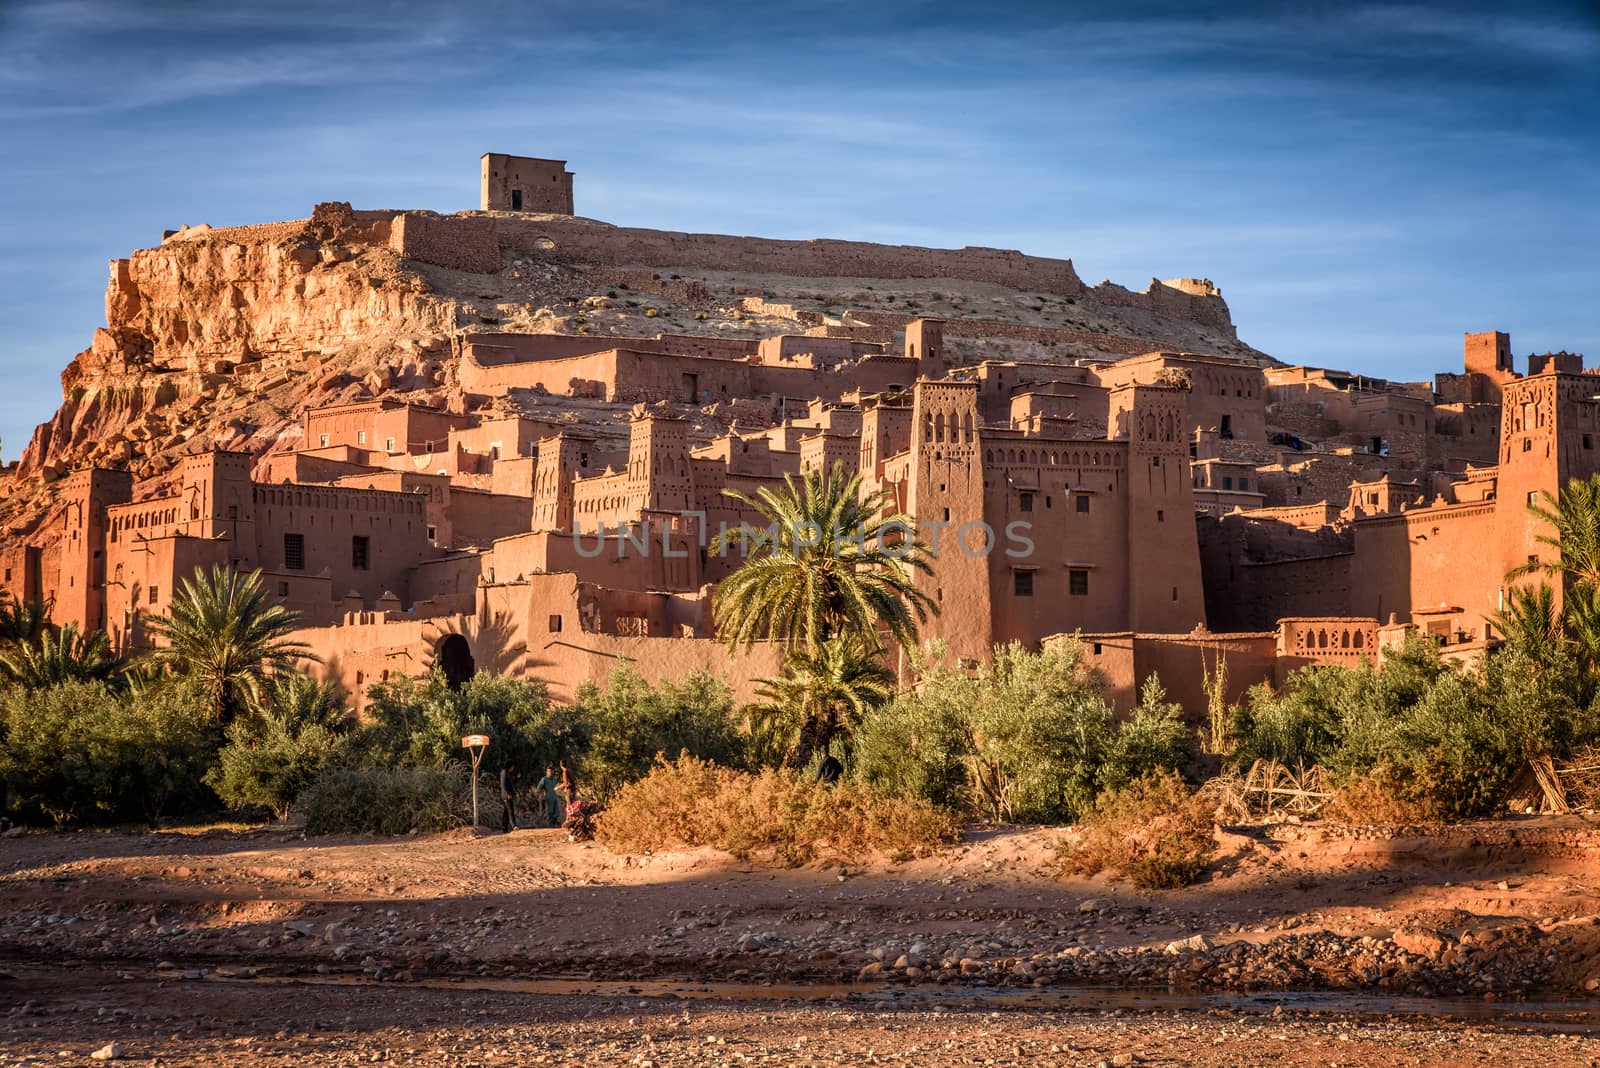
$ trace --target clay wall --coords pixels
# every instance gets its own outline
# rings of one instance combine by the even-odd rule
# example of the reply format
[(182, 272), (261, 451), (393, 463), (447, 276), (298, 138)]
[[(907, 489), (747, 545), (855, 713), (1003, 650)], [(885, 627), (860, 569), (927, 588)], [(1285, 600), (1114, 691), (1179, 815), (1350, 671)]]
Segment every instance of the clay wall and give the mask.
[[(983, 518), (996, 533), (999, 543), (987, 558), (993, 609), (993, 641), (1037, 642), (1049, 634), (1075, 631), (1114, 631), (1127, 627), (1131, 609), (1128, 585), (1130, 561), (1135, 556), (1155, 567), (1144, 547), (1129, 544), (1128, 443), (1104, 441), (1050, 441), (990, 430), (982, 432)], [(1026, 524), (1033, 551), (1008, 556), (1003, 532), (1013, 522)], [(1192, 508), (1173, 510), (1172, 523), (1191, 522)], [(1032, 571), (1025, 593), (1015, 579), (1017, 570)], [(954, 512), (947, 518), (957, 526), (976, 516)], [(919, 525), (945, 516), (916, 513)], [(1075, 587), (1073, 572), (1083, 573)]]
[(1497, 461), (1501, 413), (1499, 405), (1479, 404), (1439, 404), (1435, 410), (1435, 437), (1429, 444), (1428, 458), (1431, 464), (1442, 466), (1453, 463), (1492, 465)]
[(567, 358), (485, 367), (468, 356), (463, 358), (458, 369), (463, 390), (487, 396), (502, 395), (512, 389), (542, 390), (555, 395), (591, 397), (611, 402), (674, 400), (683, 403), (703, 404), (751, 394), (752, 367), (745, 362), (615, 349)]
[(371, 469), (369, 464), (351, 459), (335, 459), (319, 451), (280, 453), (261, 458), (255, 470), (255, 480), (266, 483), (321, 483), (332, 482), (344, 477), (361, 474)]
[(1191, 385), (1187, 401), (1188, 436), (1200, 431), (1215, 431), (1220, 439), (1266, 443), (1265, 379), (1261, 368), (1233, 361), (1186, 354), (1148, 353), (1143, 356), (1098, 366), (1093, 370), (1100, 384), (1109, 388), (1158, 382), (1164, 374), (1176, 371), (1187, 372)]
[(860, 440), (858, 434), (842, 434), (819, 431), (801, 440), (800, 465), (803, 471), (819, 470), (825, 473), (831, 473), (836, 465), (841, 465), (849, 478), (856, 473), (860, 454)]
[(301, 635), (324, 658), (318, 674), (339, 682), (358, 708), (365, 707), (367, 687), (396, 674), (422, 675), (434, 664), (444, 639), (458, 633), (467, 641), (476, 670), (546, 681), (557, 701), (572, 701), (583, 683), (605, 684), (614, 669), (626, 663), (640, 667), (648, 677), (676, 680), (695, 670), (716, 674), (730, 685), (736, 701), (755, 700), (757, 681), (779, 673), (779, 653), (763, 645), (732, 659), (721, 644), (710, 638), (629, 637), (583, 630), (582, 605), (605, 599), (593, 589), (582, 591), (575, 575), (544, 575), (526, 583), (484, 588), (480, 612), (416, 620), (399, 616), (355, 615), (351, 622), (303, 631)]
[[(1081, 634), (1086, 664), (1099, 672), (1104, 680), (1107, 699), (1118, 714), (1126, 714), (1137, 704), (1140, 688), (1151, 674), (1158, 676), (1170, 699), (1183, 707), (1185, 719), (1196, 726), (1205, 723), (1209, 713), (1203, 682), (1206, 673), (1225, 660), (1228, 672), (1227, 696), (1230, 703), (1238, 703), (1253, 685), (1273, 682), (1276, 662), (1276, 633), (1270, 632), (1220, 634), (1142, 634), (1136, 633)], [(1046, 643), (1071, 639), (1068, 634), (1046, 639)]]
[(425, 213), (407, 212), (396, 216), (391, 226), (389, 246), (404, 258), (475, 273), (497, 273), (503, 268), (495, 220), (481, 217), (439, 216)]
[[(978, 318), (943, 320), (943, 337), (962, 339), (997, 339), (1029, 342), (1048, 348), (1061, 347), (1064, 356), (1112, 354), (1135, 356), (1150, 352), (1162, 339), (1041, 326)], [(852, 310), (851, 318), (879, 327), (902, 330), (914, 316), (874, 311)], [(1095, 287), (1089, 291), (1098, 296), (1102, 287)], [(1232, 325), (1226, 328), (1228, 336), (1232, 336)]]
[(1382, 620), (1395, 613), (1404, 622), (1419, 608), (1452, 604), (1480, 617), (1498, 611), (1506, 568), (1485, 557), (1485, 548), (1495, 545), (1495, 506), (1493, 502), (1415, 509), (1398, 515), (1358, 520), (1354, 525), (1356, 558), (1352, 570), (1352, 610)]
[[(1039, 292), (1075, 295), (1084, 289), (1070, 261), (1026, 256), (1016, 251), (987, 248), (937, 249), (824, 239), (798, 241), (614, 227), (578, 219), (530, 220), (499, 218), (501, 243), (517, 252), (570, 262), (628, 266), (671, 266), (740, 273), (766, 273), (797, 277), (905, 278), (959, 278)], [(1203, 306), (1204, 298), (1184, 298)]]
[[(259, 486), (254, 486), (255, 565), (269, 571), (328, 575), (338, 596), (352, 589), (371, 601), (390, 591), (409, 604), (409, 569), (432, 555), (426, 536), (425, 502), (418, 495), (320, 486)], [(287, 535), (298, 534), (303, 540), (303, 567), (289, 567)], [(356, 538), (365, 538), (365, 564), (356, 546)]]
[(12, 545), (0, 550), (0, 591), (19, 601), (42, 600), (41, 548), (29, 545)]
[(1303, 528), (1315, 517), (1294, 509), (1280, 515), (1278, 509), (1268, 509), (1217, 517), (1205, 516), (1197, 519), (1197, 536), (1205, 594), (1207, 627), (1216, 632), (1269, 629), (1282, 617), (1324, 614), (1337, 605), (1337, 614), (1349, 614), (1352, 538), (1346, 529), (1331, 527)]
[(756, 353), (758, 341), (660, 333), (654, 338), (613, 336), (505, 333), (478, 333), (467, 334), (461, 341), (461, 354), (469, 356), (482, 367), (568, 358), (615, 349), (626, 349), (639, 352), (659, 352), (677, 356), (700, 356), (715, 359), (743, 359)]
[(1281, 687), (1291, 673), (1310, 664), (1328, 663), (1355, 668), (1365, 659), (1377, 661), (1378, 645), (1378, 619), (1363, 617), (1291, 617), (1280, 620), (1276, 645), (1277, 661), (1275, 685)]
[(882, 345), (859, 342), (848, 339), (814, 337), (802, 335), (780, 335), (761, 339), (758, 344), (758, 359), (765, 363), (779, 363), (796, 361), (805, 356), (812, 356), (816, 364), (834, 364), (853, 360), (869, 354), (881, 354), (885, 350)]
[[(140, 540), (136, 548), (126, 540), (108, 548), (109, 573), (105, 589), (105, 629), (114, 649), (122, 655), (153, 643), (143, 621), (149, 616), (168, 612), (176, 586), (192, 577), (197, 570), (233, 563), (230, 557), (240, 548), (232, 543), (169, 533)], [(320, 621), (316, 602), (307, 601), (308, 621)], [(271, 578), (263, 577), (269, 594), (276, 596), (280, 592)], [(277, 598), (297, 606), (291, 598)], [(327, 602), (326, 589), (320, 601)]]

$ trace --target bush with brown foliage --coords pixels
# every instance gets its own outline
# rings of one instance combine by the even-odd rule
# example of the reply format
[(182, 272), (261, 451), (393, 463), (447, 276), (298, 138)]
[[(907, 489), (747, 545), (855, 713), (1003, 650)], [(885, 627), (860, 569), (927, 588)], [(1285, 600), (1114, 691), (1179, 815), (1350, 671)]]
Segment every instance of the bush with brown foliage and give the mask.
[(1440, 804), (1438, 789), (1427, 779), (1417, 779), (1386, 765), (1368, 771), (1351, 774), (1337, 789), (1319, 815), (1340, 823), (1355, 826), (1410, 826), (1443, 822), (1451, 813)]
[(762, 858), (793, 866), (818, 859), (857, 860), (878, 853), (898, 860), (925, 855), (958, 838), (960, 827), (957, 817), (921, 800), (887, 797), (862, 784), (843, 781), (831, 786), (802, 778), (792, 771), (768, 769), (754, 774), (729, 769), (685, 754), (673, 762), (659, 761), (646, 777), (619, 789), (600, 818), (597, 838), (616, 852), (711, 846), (742, 858)]
[(1101, 796), (1092, 812), (1080, 823), (1078, 840), (1063, 849), (1069, 870), (1090, 876), (1106, 869), (1129, 879), (1141, 889), (1172, 889), (1195, 883), (1205, 873), (1214, 852), (1213, 823), (1214, 801), (1194, 792), (1175, 772), (1165, 771), (1146, 775), (1117, 792)]

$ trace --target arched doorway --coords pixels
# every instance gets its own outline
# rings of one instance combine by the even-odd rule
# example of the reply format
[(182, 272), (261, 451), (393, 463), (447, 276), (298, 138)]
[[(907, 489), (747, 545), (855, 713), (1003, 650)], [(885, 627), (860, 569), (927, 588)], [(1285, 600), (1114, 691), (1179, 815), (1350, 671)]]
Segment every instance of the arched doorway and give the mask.
[(441, 639), (436, 648), (435, 664), (438, 666), (451, 690), (459, 690), (472, 678), (476, 671), (475, 663), (467, 639), (459, 634), (449, 634)]

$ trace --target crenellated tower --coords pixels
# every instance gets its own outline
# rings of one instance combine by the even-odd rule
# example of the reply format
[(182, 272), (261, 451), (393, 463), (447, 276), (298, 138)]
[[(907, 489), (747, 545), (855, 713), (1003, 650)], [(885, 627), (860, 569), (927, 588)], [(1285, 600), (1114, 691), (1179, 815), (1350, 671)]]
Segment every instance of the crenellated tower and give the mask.
[(936, 549), (931, 575), (916, 574), (916, 584), (939, 606), (939, 619), (927, 631), (945, 639), (953, 657), (985, 661), (991, 652), (992, 630), (990, 571), (995, 554), (1003, 550), (1003, 532), (985, 534), (985, 489), (979, 427), (977, 382), (919, 380), (915, 385), (911, 415), (910, 468), (906, 510), (915, 519), (919, 540)]

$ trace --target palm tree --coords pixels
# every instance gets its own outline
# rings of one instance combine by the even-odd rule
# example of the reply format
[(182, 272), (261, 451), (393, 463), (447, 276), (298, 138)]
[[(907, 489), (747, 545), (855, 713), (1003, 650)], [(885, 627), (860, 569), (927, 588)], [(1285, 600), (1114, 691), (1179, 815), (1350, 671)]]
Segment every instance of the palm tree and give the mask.
[(894, 676), (879, 660), (876, 649), (868, 647), (859, 636), (846, 633), (827, 639), (816, 652), (797, 650), (786, 658), (781, 675), (759, 682), (756, 690), (762, 700), (750, 708), (752, 731), (775, 754), (780, 751), (783, 766), (807, 767), (816, 751), (827, 752), (834, 739), (850, 734), (865, 712), (884, 704), (894, 696)]
[(1507, 578), (1519, 578), (1537, 575), (1570, 586), (1600, 589), (1600, 474), (1585, 480), (1572, 479), (1556, 496), (1541, 490), (1537, 500), (1528, 504), (1528, 511), (1545, 523), (1549, 530), (1534, 537), (1535, 543), (1555, 550), (1554, 559), (1531, 560), (1512, 569)]
[(1556, 609), (1553, 589), (1547, 582), (1534, 586), (1514, 587), (1509, 593), (1509, 601), (1503, 610), (1490, 616), (1490, 622), (1506, 639), (1508, 643), (1519, 648), (1536, 660), (1542, 660), (1567, 641), (1564, 621)]
[(58, 632), (46, 628), (35, 642), (14, 642), (0, 650), (0, 677), (29, 690), (43, 689), (69, 681), (88, 681), (111, 678), (118, 666), (106, 635), (99, 630), (80, 635), (76, 623), (69, 623)]
[[(1508, 639), (1539, 659), (1561, 646), (1572, 648), (1584, 670), (1592, 674), (1600, 664), (1600, 474), (1586, 480), (1572, 479), (1555, 496), (1543, 490), (1527, 509), (1549, 529), (1534, 536), (1535, 543), (1554, 550), (1550, 559), (1533, 559), (1510, 570), (1508, 582), (1533, 576), (1543, 579), (1537, 587), (1513, 589), (1508, 609), (1491, 617), (1491, 621)], [(1555, 590), (1562, 590), (1562, 610), (1555, 610)]]
[(242, 575), (230, 567), (216, 566), (209, 573), (197, 568), (193, 578), (185, 581), (175, 593), (168, 615), (151, 617), (147, 622), (151, 633), (166, 643), (150, 656), (157, 665), (204, 680), (210, 692), (213, 716), (226, 723), (259, 697), (261, 682), (273, 672), (292, 670), (298, 661), (317, 661), (305, 644), (288, 638), (299, 624), (299, 614), (269, 601), (258, 570)]
[(50, 602), (17, 599), (8, 592), (0, 591), (0, 647), (24, 644), (36, 644), (47, 631), (53, 606)]
[(711, 547), (717, 553), (736, 545), (752, 549), (747, 561), (718, 587), (714, 607), (718, 635), (734, 650), (748, 649), (761, 638), (781, 642), (787, 652), (803, 650), (815, 659), (831, 637), (850, 632), (875, 647), (880, 624), (904, 647), (916, 647), (918, 624), (938, 610), (932, 599), (914, 586), (912, 571), (931, 572), (923, 547), (912, 538), (910, 518), (891, 512), (892, 499), (880, 492), (862, 497), (860, 476), (849, 476), (838, 462), (830, 472), (808, 471), (799, 479), (787, 474), (781, 491), (763, 487), (754, 498), (730, 489), (723, 493), (756, 511), (769, 524), (763, 533), (745, 527), (719, 535)]

